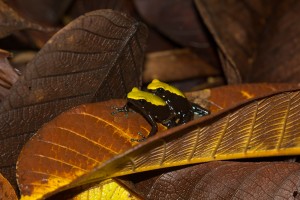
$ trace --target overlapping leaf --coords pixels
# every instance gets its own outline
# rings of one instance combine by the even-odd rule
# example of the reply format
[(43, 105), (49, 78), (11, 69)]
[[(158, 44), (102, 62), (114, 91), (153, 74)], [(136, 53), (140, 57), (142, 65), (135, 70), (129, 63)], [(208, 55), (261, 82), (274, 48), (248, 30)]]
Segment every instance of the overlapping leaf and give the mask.
[(141, 83), (141, 74), (145, 42), (147, 35), (147, 30), (144, 25), (120, 13), (109, 10), (99, 10), (87, 14), (79, 18), (65, 27), (54, 36), (48, 42), (32, 61), (28, 64), (23, 74), (11, 89), (10, 94), (2, 103), (0, 107), (0, 128), (1, 132), (0, 137), (0, 170), (11, 183), (15, 185), (15, 164), (19, 153), (23, 145), (43, 123), (48, 121), (65, 110), (80, 104), (114, 98), (122, 98), (134, 86), (139, 86)]
[(11, 8), (2, 0), (0, 2), (0, 29), (1, 27), (0, 34), (0, 38), (6, 37), (7, 36), (16, 31), (24, 29), (33, 29), (43, 31), (50, 31), (54, 29), (50, 28), (46, 28), (42, 26), (27, 20), (22, 17)]
[[(131, 142), (131, 139), (140, 137), (136, 134), (140, 131), (143, 135), (147, 136), (150, 131), (150, 126), (142, 116), (134, 112), (130, 112), (127, 117), (124, 113), (113, 114), (112, 106), (122, 107), (126, 101), (111, 100), (106, 102), (91, 104), (80, 106), (64, 113), (50, 122), (45, 126), (25, 145), (18, 162), (17, 168), (19, 187), (24, 197), (33, 194), (32, 199), (34, 199), (51, 192), (58, 188), (66, 185), (81, 175), (89, 172), (98, 165), (111, 158), (133, 147), (138, 142)], [(162, 126), (160, 130), (164, 129)]]
[(221, 113), (200, 119), (187, 124), (167, 131), (151, 138), (145, 143), (123, 154), (118, 156), (77, 180), (73, 184), (81, 184), (87, 181), (100, 180), (109, 177), (174, 166), (217, 160), (257, 157), (287, 155), (296, 155), (300, 153), (300, 143), (299, 118), (300, 113), (298, 108), (300, 100), (300, 92), (297, 90), (284, 92), (272, 95), (263, 99), (258, 99), (237, 107), (234, 109), (225, 110)]
[(0, 174), (0, 200), (16, 200), (18, 199), (14, 189), (13, 188), (7, 180)]
[(138, 200), (143, 199), (140, 196), (131, 191), (128, 191), (128, 190), (124, 185), (119, 183), (118, 181), (112, 179), (108, 179), (106, 180), (95, 184), (95, 183), (71, 189), (50, 197), (49, 200), (58, 200), (63, 199), (82, 200), (92, 199), (99, 200), (108, 200), (106, 199), (115, 200)]
[(171, 171), (159, 170), (156, 172), (146, 172), (141, 176), (137, 176), (131, 175), (121, 179), (124, 181), (129, 179), (134, 185), (133, 190), (136, 190), (143, 194), (144, 198), (153, 200), (160, 199), (245, 199), (295, 199), (299, 198), (300, 172), (300, 164), (288, 162), (239, 162), (218, 161), (189, 166), (173, 168)]
[[(286, 105), (291, 104), (290, 111), (287, 115), (289, 126), (297, 125), (297, 107), (297, 103), (300, 99), (299, 90), (285, 93), (281, 93), (251, 102), (244, 103), (244, 105), (235, 108), (227, 109), (221, 113), (213, 114), (206, 118), (196, 120), (188, 124), (167, 131), (164, 136), (156, 136), (143, 143), (124, 154), (118, 154), (131, 147), (129, 141), (143, 126), (135, 119), (131, 118), (132, 114), (127, 118), (123, 115), (112, 116), (110, 106), (102, 107), (83, 106), (66, 113), (57, 118), (46, 126), (26, 144), (22, 152), (18, 166), (18, 178), (21, 192), (25, 196), (30, 195), (35, 198), (52, 194), (61, 185), (64, 189), (99, 179), (103, 179), (108, 177), (148, 170), (213, 160), (265, 156), (299, 153), (299, 144), (295, 141), (288, 149), (286, 146), (291, 137), (297, 138), (297, 132), (288, 132), (292, 130), (286, 128), (287, 133), (281, 134), (285, 126), (281, 122), (285, 117), (287, 110)], [(101, 126), (103, 119), (106, 119), (108, 123), (118, 123), (122, 130), (115, 129), (111, 135), (111, 125)], [(276, 90), (276, 86), (266, 85), (267, 86), (257, 85), (256, 88), (263, 88), (267, 91)], [(115, 150), (111, 153), (105, 153), (109, 151), (104, 146), (111, 148), (118, 147), (119, 151)], [(274, 146), (272, 142), (281, 139), (281, 145)], [(259, 95), (259, 90), (252, 90), (252, 94)], [(121, 134), (128, 139), (122, 140), (118, 139)], [(260, 127), (265, 127), (271, 132), (267, 133)], [(116, 157), (106, 163), (102, 163), (112, 157)], [(135, 129), (128, 128), (129, 125), (135, 127)], [(97, 165), (99, 166), (98, 170), (93, 169)], [(76, 178), (85, 173), (80, 179)], [(271, 121), (277, 117), (278, 121)], [(280, 105), (279, 109), (272, 110)], [(243, 91), (248, 91), (246, 86)], [(90, 119), (92, 123), (87, 123)], [(281, 99), (286, 101), (277, 101)], [(291, 96), (290, 100), (287, 95)]]
[(203, 19), (213, 36), (220, 49), (223, 67), (224, 71), (229, 83), (248, 82), (299, 82), (299, 60), (297, 56), (299, 53), (298, 41), (299, 31), (299, 17), (300, 3), (297, 1), (259, 1), (255, 0), (251, 1), (226, 0), (221, 2), (213, 0), (195, 0), (197, 6)]

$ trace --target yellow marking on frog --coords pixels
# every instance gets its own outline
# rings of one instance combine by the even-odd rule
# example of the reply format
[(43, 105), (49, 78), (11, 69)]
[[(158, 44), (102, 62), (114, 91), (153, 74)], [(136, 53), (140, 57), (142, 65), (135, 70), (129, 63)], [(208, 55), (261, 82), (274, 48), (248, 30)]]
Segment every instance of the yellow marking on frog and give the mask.
[(157, 79), (153, 79), (153, 80), (147, 87), (147, 89), (151, 90), (155, 90), (159, 88), (161, 88), (172, 93), (183, 97), (186, 98), (185, 96), (180, 90), (175, 87), (160, 81)]
[(134, 87), (131, 92), (128, 93), (127, 96), (128, 99), (141, 100), (145, 100), (150, 103), (154, 105), (161, 106), (165, 106), (166, 104), (166, 102), (159, 97), (151, 93), (142, 91), (135, 87)]
[(241, 94), (248, 99), (255, 97), (254, 96), (254, 95), (248, 93), (247, 91), (241, 90)]

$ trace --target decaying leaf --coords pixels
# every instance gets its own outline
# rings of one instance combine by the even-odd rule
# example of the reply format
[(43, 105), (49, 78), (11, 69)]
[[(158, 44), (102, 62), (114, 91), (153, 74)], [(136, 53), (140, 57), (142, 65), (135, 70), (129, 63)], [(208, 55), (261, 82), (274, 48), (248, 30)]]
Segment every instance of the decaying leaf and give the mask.
[(10, 64), (10, 63), (7, 58), (11, 56), (12, 55), (8, 52), (0, 49), (0, 103), (9, 93), (10, 89), (14, 83), (18, 80), (19, 76), (19, 74)]
[(269, 82), (299, 82), (300, 70), (300, 61), (298, 56), (300, 53), (299, 48), (300, 46), (298, 41), (300, 32), (299, 24), (300, 10), (300, 2), (296, 1), (278, 1), (276, 8), (269, 19), (264, 32), (260, 39), (261, 42), (257, 51), (257, 55), (253, 64), (252, 77), (251, 81), (260, 82), (264, 81)]
[[(19, 13), (26, 18), (44, 25), (50, 25), (55, 26), (61, 19), (72, 2), (72, 0), (66, 0), (62, 1), (58, 0), (43, 0), (45, 1), (33, 0), (26, 1), (18, 0), (9, 0), (7, 3), (12, 7)], [(96, 10), (98, 9), (93, 9)]]
[(117, 12), (109, 10), (99, 10), (87, 14), (75, 20), (53, 36), (31, 62), (27, 66), (23, 74), (11, 89), (10, 93), (0, 106), (0, 125), (1, 129), (0, 140), (0, 170), (14, 186), (15, 184), (15, 164), (20, 151), (23, 145), (33, 134), (38, 129), (46, 122), (53, 118), (60, 113), (77, 105), (89, 102), (98, 101), (115, 98), (123, 98), (132, 87), (141, 85), (141, 75), (145, 43), (147, 35), (147, 30), (145, 26), (131, 18)]
[(192, 0), (179, 0), (175, 1), (171, 0), (166, 0), (162, 1), (158, 0), (135, 0), (134, 2), (138, 11), (145, 20), (156, 27), (160, 31), (167, 36), (178, 43), (184, 46), (198, 48), (209, 48), (209, 43), (207, 37), (203, 30), (202, 24), (197, 15), (197, 12)]
[(298, 41), (300, 29), (299, 24), (300, 3), (297, 1), (265, 1), (253, 0), (249, 1), (227, 0), (221, 2), (214, 0), (195, 0), (196, 4), (204, 21), (212, 34), (220, 50), (220, 56), (223, 63), (223, 68), (229, 83), (248, 82), (299, 82), (299, 67), (300, 62), (297, 55), (299, 54), (299, 45)]
[[(181, 165), (215, 160), (291, 154), (297, 154), (300, 150), (297, 131), (288, 127), (297, 127), (297, 118), (299, 114), (296, 103), (300, 100), (299, 90), (280, 92), (253, 100), (249, 100), (241, 105), (232, 108), (228, 108), (204, 118), (195, 120), (185, 125), (160, 133), (135, 147), (123, 154), (120, 153), (133, 146), (129, 141), (143, 126), (137, 119), (131, 119), (132, 114), (127, 118), (122, 115), (119, 119), (111, 115), (111, 104), (107, 103), (105, 108), (96, 109), (87, 105), (76, 108), (60, 116), (48, 124), (26, 144), (20, 156), (18, 164), (18, 181), (22, 195), (32, 198), (45, 197), (62, 190), (105, 178), (138, 172)], [(120, 123), (121, 130), (116, 129), (115, 134), (111, 134), (111, 125), (103, 126), (101, 121), (102, 117), (111, 123)], [(118, 147), (123, 149), (116, 150), (112, 153), (107, 154), (108, 150), (94, 144), (96, 142), (112, 148)], [(100, 119), (94, 118), (91, 123), (87, 123), (89, 118), (87, 114), (80, 116), (80, 109), (86, 110), (82, 113), (90, 113)], [(128, 134), (124, 140), (118, 140), (121, 131), (125, 129)], [(276, 90), (276, 86), (261, 86), (256, 88), (268, 88), (269, 91)], [(106, 135), (100, 138), (98, 129)], [(134, 126), (135, 130), (127, 127)], [(285, 118), (287, 123), (282, 124)], [(84, 137), (77, 133), (83, 133)], [(266, 132), (264, 128), (271, 131)], [(291, 138), (295, 138), (292, 143)]]
[(251, 1), (240, 1), (236, 0), (232, 1), (228, 0), (220, 2), (213, 0), (195, 0), (196, 4), (204, 21), (212, 34), (226, 60), (224, 71), (227, 77), (230, 77), (229, 83), (236, 83), (239, 81), (247, 81), (252, 71), (252, 66), (256, 50), (262, 33), (265, 29), (264, 28), (266, 21), (272, 10), (272, 6), (276, 4), (271, 1), (261, 1), (257, 0)]
[(173, 128), (150, 138), (144, 143), (106, 162), (90, 172), (71, 183), (64, 189), (89, 182), (122, 175), (163, 168), (188, 164), (218, 160), (258, 157), (288, 155), (296, 155), (300, 153), (300, 136), (299, 125), (300, 113), (298, 107), (300, 99), (300, 90), (293, 90), (291, 91), (281, 92), (270, 95), (264, 98), (259, 98), (229, 109), (225, 109), (221, 112), (193, 121), (184, 125)]
[(16, 31), (24, 29), (32, 29), (42, 31), (51, 31), (54, 29), (50, 28), (46, 28), (42, 26), (27, 20), (22, 17), (11, 8), (2, 0), (0, 2), (0, 29), (1, 27), (0, 34), (0, 38), (6, 37), (7, 36)]
[[(145, 136), (147, 136), (151, 128), (147, 121), (140, 115), (134, 112), (129, 112), (127, 117), (124, 113), (112, 114), (114, 106), (120, 107), (126, 104), (124, 100), (113, 100), (109, 101), (85, 105), (77, 107), (66, 112), (54, 119), (41, 129), (30, 140), (24, 147), (19, 158), (17, 166), (17, 176), (20, 190), (24, 198), (29, 195), (31, 199), (36, 199), (44, 195), (49, 194), (58, 188), (66, 185), (81, 175), (86, 173), (105, 161), (133, 147), (138, 142), (131, 142), (131, 138), (139, 138), (138, 132), (140, 132)], [(164, 130), (164, 127), (160, 126), (160, 130)]]
[(154, 53), (151, 53), (146, 56), (145, 67), (143, 74), (143, 82), (149, 82), (156, 78), (162, 81), (168, 82), (169, 81), (173, 81), (192, 78), (197, 77), (201, 77), (214, 76), (220, 74), (219, 71), (208, 64), (195, 53), (188, 49), (182, 49), (178, 50), (173, 50)]
[(0, 174), (0, 200), (16, 200), (18, 199), (14, 189), (13, 188), (9, 182)]
[(131, 191), (127, 191), (129, 190), (121, 184), (119, 182), (112, 179), (108, 179), (99, 183), (90, 184), (69, 190), (63, 192), (46, 199), (53, 200), (62, 200), (66, 199), (75, 200), (85, 200), (89, 199), (102, 200), (138, 200), (143, 199), (138, 196), (138, 195)]
[(143, 194), (145, 199), (197, 199), (278, 199), (299, 199), (300, 173), (300, 163), (280, 162), (238, 162), (216, 161), (196, 165), (173, 168), (165, 173), (161, 173), (167, 170), (159, 170), (153, 173), (147, 172), (142, 175), (131, 175), (124, 180), (130, 180), (138, 191)]

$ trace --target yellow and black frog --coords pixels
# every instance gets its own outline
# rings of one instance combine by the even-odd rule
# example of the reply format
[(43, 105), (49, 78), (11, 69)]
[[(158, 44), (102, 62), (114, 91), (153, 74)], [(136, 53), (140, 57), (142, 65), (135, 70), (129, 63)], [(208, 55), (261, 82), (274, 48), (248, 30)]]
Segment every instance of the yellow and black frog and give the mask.
[[(192, 120), (195, 113), (196, 115), (202, 116), (210, 114), (209, 111), (196, 104), (189, 102), (181, 91), (175, 87), (171, 86), (156, 79), (154, 79), (148, 86), (147, 88), (150, 92), (142, 91), (135, 87), (127, 95), (127, 104), (122, 108), (114, 108), (119, 112), (124, 112), (128, 113), (130, 108), (138, 112), (144, 116), (146, 120), (150, 123), (152, 127), (148, 137), (155, 135), (158, 129), (157, 123), (160, 123), (169, 128), (182, 124), (186, 123)], [(142, 137), (142, 139), (132, 139), (132, 141), (142, 141), (146, 139), (143, 135), (139, 133)]]
[(202, 107), (197, 104), (190, 102), (180, 90), (175, 87), (160, 81), (156, 79), (154, 79), (147, 87), (148, 90), (157, 96), (158, 96), (164, 100), (168, 105), (170, 109), (174, 111), (176, 116), (178, 117), (177, 125), (183, 124), (188, 122), (192, 120), (195, 114), (199, 116), (204, 116), (210, 114), (210, 112), (206, 109)]

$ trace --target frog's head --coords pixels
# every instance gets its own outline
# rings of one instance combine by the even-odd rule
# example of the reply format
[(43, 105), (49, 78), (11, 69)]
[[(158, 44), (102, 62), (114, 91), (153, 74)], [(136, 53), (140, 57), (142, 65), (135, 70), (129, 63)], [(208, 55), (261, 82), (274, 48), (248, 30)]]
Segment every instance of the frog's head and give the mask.
[(166, 90), (167, 91), (171, 93), (175, 94), (179, 96), (181, 96), (185, 98), (185, 95), (177, 88), (166, 83), (162, 82), (157, 79), (154, 79), (147, 87), (147, 89), (154, 92), (159, 94), (163, 94)]
[(130, 91), (127, 95), (127, 99), (131, 102), (134, 102), (140, 104), (142, 104), (146, 102), (150, 103), (157, 106), (165, 106), (166, 104), (164, 100), (163, 100), (159, 97), (151, 93), (139, 90), (138, 88), (134, 87), (131, 92)]

